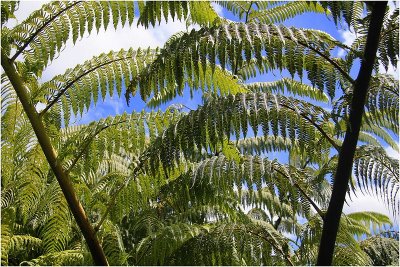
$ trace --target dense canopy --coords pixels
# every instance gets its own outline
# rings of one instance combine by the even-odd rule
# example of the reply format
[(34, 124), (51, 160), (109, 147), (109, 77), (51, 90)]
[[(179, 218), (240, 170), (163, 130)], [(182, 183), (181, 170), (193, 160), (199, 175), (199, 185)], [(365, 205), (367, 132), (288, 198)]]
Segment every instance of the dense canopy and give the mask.
[[(18, 8), (27, 3), (15, 1), (1, 1), (1, 265), (352, 265), (395, 265), (399, 263), (398, 226), (386, 215), (374, 211), (342, 212), (343, 203), (364, 193), (384, 202), (393, 218), (398, 219), (399, 205), (399, 160), (388, 154), (388, 148), (399, 153), (399, 80), (385, 71), (397, 66), (399, 55), (399, 9), (386, 2), (310, 1), (67, 1), (46, 3), (23, 20), (12, 26)], [(124, 27), (158, 28), (159, 23), (185, 22), (188, 30), (172, 35), (162, 47), (123, 49), (100, 54), (43, 82), (43, 73), (64, 50), (68, 42), (77, 43), (85, 36)], [(348, 30), (356, 35), (352, 44), (344, 44), (325, 31), (291, 26), (286, 23), (307, 13), (327, 17), (338, 30)], [(103, 105), (113, 95), (132, 106), (140, 99), (147, 104), (142, 111), (125, 112), (85, 124), (76, 123), (76, 119), (93, 111), (95, 105)], [(183, 96), (187, 99), (198, 97), (201, 104), (193, 109), (176, 99)]]

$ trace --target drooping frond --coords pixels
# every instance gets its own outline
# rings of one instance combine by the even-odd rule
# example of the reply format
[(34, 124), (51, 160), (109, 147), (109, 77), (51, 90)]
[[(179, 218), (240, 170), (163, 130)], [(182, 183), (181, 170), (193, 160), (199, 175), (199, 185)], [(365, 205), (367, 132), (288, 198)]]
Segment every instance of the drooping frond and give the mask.
[(366, 118), (374, 120), (365, 120), (369, 123), (374, 124), (378, 123), (383, 120), (388, 120), (391, 126), (389, 129), (396, 133), (399, 129), (399, 86), (398, 81), (393, 76), (389, 75), (381, 75), (383, 74), (373, 77), (370, 83), (367, 100), (366, 104), (367, 112), (370, 112), (372, 116)]
[(1, 4), (1, 27), (5, 23), (11, 18), (15, 18), (14, 13), (18, 7), (19, 5), (19, 1), (2, 1)]
[(1, 113), (2, 115), (6, 112), (7, 108), (10, 104), (15, 104), (17, 100), (17, 96), (7, 76), (3, 73), (4, 74), (1, 74)]
[[(250, 2), (246, 1), (213, 1), (215, 2), (219, 5), (225, 8), (229, 11), (233, 13), (234, 15), (239, 17), (239, 19), (245, 18), (247, 13), (251, 13), (255, 10), (253, 6), (253, 3), (255, 7), (257, 5), (260, 3), (254, 3)], [(264, 2), (267, 6), (271, 5), (271, 3), (269, 3), (274, 1), (266, 1)]]
[(188, 225), (184, 223), (180, 223), (161, 228), (163, 229), (159, 232), (156, 232), (141, 240), (135, 249), (136, 259), (136, 264), (145, 265), (151, 265), (155, 264), (163, 265), (167, 264), (166, 259), (173, 253), (184, 243), (190, 239), (194, 237), (199, 235), (203, 231), (207, 231), (207, 227), (204, 226)]
[(115, 225), (110, 221), (106, 221), (103, 225), (102, 229), (100, 230), (98, 234), (101, 238), (103, 240), (102, 245), (106, 254), (108, 262), (112, 265), (118, 266), (119, 265), (127, 265), (127, 259), (128, 255), (125, 251), (122, 241), (122, 239), (119, 227)]
[[(264, 190), (269, 191), (265, 193), (275, 194), (286, 201), (290, 206), (292, 216), (297, 213), (307, 217), (310, 211), (311, 206), (315, 207), (310, 195), (312, 191), (316, 197), (318, 194), (319, 187), (312, 182), (312, 177), (305, 171), (297, 169), (292, 166), (279, 164), (276, 160), (272, 161), (258, 157), (248, 156), (243, 156), (240, 162), (228, 159), (223, 155), (221, 156), (209, 158), (197, 164), (188, 172), (182, 175), (182, 179), (167, 186), (172, 187), (174, 192), (180, 192), (180, 202), (187, 203), (192, 201), (206, 203), (213, 202), (212, 198), (217, 198), (221, 194), (237, 196), (240, 200), (242, 197), (241, 189), (245, 185), (249, 188), (245, 191), (246, 196), (242, 199), (243, 204), (250, 205), (263, 206), (262, 195)], [(281, 205), (277, 205), (275, 211), (282, 210)], [(239, 189), (238, 193), (235, 193), (235, 185)]]
[(261, 126), (264, 136), (270, 135), (290, 138), (292, 143), (298, 141), (300, 150), (311, 155), (321, 153), (332, 146), (338, 147), (329, 134), (329, 125), (325, 119), (326, 112), (321, 108), (302, 101), (287, 97), (265, 93), (254, 93), (252, 94), (239, 94), (235, 96), (222, 97), (206, 103), (203, 107), (189, 113), (183, 117), (174, 125), (168, 128), (161, 136), (154, 140), (147, 153), (152, 172), (158, 171), (158, 165), (168, 170), (181, 160), (181, 151), (186, 159), (198, 156), (195, 147), (200, 151), (204, 149), (215, 152), (216, 146), (223, 143), (225, 137), (229, 138), (233, 134), (238, 141), (242, 133), (245, 137), (249, 132), (248, 125), (250, 124), (252, 130), (256, 136)]
[[(213, 265), (225, 263), (232, 264), (248, 264), (253, 265), (257, 263), (272, 264), (273, 262), (282, 264), (291, 263), (286, 239), (269, 224), (261, 221), (253, 220), (247, 220), (246, 223), (234, 223), (226, 222), (201, 226), (181, 224), (175, 224), (165, 227), (162, 231), (158, 232), (143, 240), (138, 247), (137, 264), (166, 264), (173, 265), (177, 264), (194, 265)], [(264, 257), (259, 257), (262, 255), (268, 255), (272, 253), (278, 254), (276, 258)], [(198, 257), (194, 257), (193, 254), (198, 254)]]
[[(188, 84), (199, 84), (200, 68), (205, 69), (209, 61), (213, 70), (218, 59), (222, 69), (229, 65), (234, 75), (247, 62), (255, 56), (257, 66), (261, 69), (265, 67), (269, 70), (287, 68), (292, 76), (296, 74), (302, 77), (304, 68), (311, 83), (321, 90), (327, 90), (330, 96), (334, 96), (337, 80), (342, 80), (342, 75), (347, 79), (351, 79), (341, 67), (337, 60), (328, 59), (329, 51), (340, 44), (327, 34), (320, 31), (289, 28), (283, 26), (267, 25), (255, 23), (231, 23), (211, 28), (203, 28), (199, 31), (193, 30), (189, 33), (184, 33), (168, 42), (154, 61), (138, 76), (133, 78), (126, 94), (134, 93), (138, 87), (144, 100), (154, 92), (155, 96), (162, 88), (170, 86), (177, 86), (178, 90), (182, 90), (185, 84), (185, 75), (194, 81)], [(263, 63), (263, 51), (267, 52), (267, 63)], [(200, 62), (200, 67), (193, 63)]]
[(390, 265), (397, 266), (399, 263), (399, 247), (398, 242), (400, 241), (391, 238), (387, 238), (378, 236), (374, 236), (360, 242), (361, 249), (369, 256), (372, 261), (372, 265), (377, 266)]
[(40, 230), (40, 236), (42, 240), (44, 252), (47, 253), (59, 252), (64, 251), (67, 247), (71, 232), (71, 218), (69, 209), (65, 199), (62, 197), (61, 192), (58, 192), (58, 201), (54, 201), (50, 202), (52, 206), (52, 212), (45, 223), (43, 225)]
[(82, 251), (76, 250), (64, 250), (62, 251), (45, 254), (35, 259), (28, 260), (21, 263), (23, 265), (55, 265), (64, 266), (62, 265), (69, 266), (77, 266), (84, 265), (84, 255)]
[(112, 96), (115, 89), (120, 96), (123, 84), (126, 86), (131, 78), (137, 76), (142, 69), (152, 62), (154, 57), (157, 52), (153, 50), (143, 50), (139, 49), (135, 51), (131, 49), (127, 51), (112, 52), (95, 57), (81, 65), (79, 65), (72, 69), (68, 69), (65, 74), (56, 76), (51, 80), (41, 85), (41, 89), (48, 97), (47, 107), (42, 111), (45, 112), (55, 103), (61, 103), (65, 125), (68, 125), (71, 112), (75, 115), (83, 112), (85, 108), (89, 109), (91, 102), (97, 103), (100, 90), (103, 101), (107, 93)]
[(74, 44), (80, 35), (81, 38), (87, 30), (90, 34), (95, 26), (97, 32), (102, 27), (107, 28), (111, 19), (115, 29), (120, 20), (123, 25), (127, 22), (132, 25), (134, 14), (134, 2), (130, 1), (102, 2), (93, 1), (72, 1), (70, 2), (53, 2), (43, 5), (40, 10), (35, 11), (25, 20), (11, 30), (10, 36), (17, 51), (11, 58), (15, 59), (22, 53), (27, 63), (32, 71), (37, 74), (41, 74), (42, 71), (61, 49), (66, 43), (71, 35)]
[(13, 208), (8, 208), (6, 209), (2, 208), (1, 225), (1, 265), (8, 265), (8, 255), (10, 248), (11, 239), (13, 235), (13, 228), (15, 220), (15, 209)]
[(172, 112), (168, 110), (163, 113), (159, 111), (147, 113), (143, 112), (139, 113), (135, 112), (131, 114), (124, 113), (113, 117), (109, 117), (89, 124), (90, 125), (73, 126), (63, 129), (61, 134), (62, 138), (60, 145), (60, 153), (59, 158), (63, 160), (67, 169), (71, 170), (78, 160), (84, 159), (85, 170), (96, 169), (103, 159), (107, 158), (114, 154), (123, 156), (122, 151), (128, 160), (134, 161), (134, 155), (139, 155), (148, 145), (152, 141), (158, 136), (162, 135), (163, 131), (170, 125), (177, 121), (182, 116), (178, 111)]
[[(378, 46), (377, 59), (375, 65), (375, 71), (378, 72), (379, 68), (379, 64), (383, 65), (383, 66), (387, 72), (390, 65), (396, 68), (397, 64), (399, 55), (399, 49), (397, 45), (399, 41), (399, 8), (394, 9), (394, 10), (390, 15), (390, 9), (388, 8), (385, 15), (385, 19), (383, 24), (383, 28), (381, 32), (380, 41)], [(350, 52), (346, 56), (346, 60), (349, 67), (354, 63), (356, 58), (362, 58), (363, 53), (365, 46), (370, 18), (370, 12), (363, 18), (358, 20), (355, 28), (357, 33), (356, 38), (352, 43)]]
[[(399, 151), (399, 148), (397, 143), (391, 135), (386, 131), (382, 128), (371, 123), (369, 124), (363, 124), (361, 127), (362, 134), (363, 133), (370, 133), (375, 135), (381, 138), (390, 146), (396, 151)], [(376, 145), (379, 146), (380, 146), (380, 144)]]
[(295, 96), (307, 97), (311, 99), (323, 102), (328, 102), (328, 96), (323, 92), (313, 87), (297, 81), (292, 79), (285, 78), (272, 82), (258, 82), (247, 84), (245, 85), (247, 89), (253, 92), (261, 92), (282, 93), (287, 92)]
[(293, 1), (267, 9), (256, 10), (249, 13), (249, 21), (257, 21), (266, 24), (272, 24), (284, 22), (286, 20), (295, 16), (309, 12), (326, 14), (327, 13), (329, 14), (326, 9), (325, 9), (317, 2)]
[[(370, 223), (374, 223), (381, 227), (390, 221), (385, 215), (372, 212), (358, 213), (346, 215), (342, 215), (337, 238), (333, 262), (333, 265), (359, 265), (357, 264), (371, 265), (371, 259), (362, 249), (359, 243), (354, 239), (354, 235), (360, 236), (370, 234)], [(315, 261), (318, 250), (318, 240), (320, 239), (322, 231), (322, 218), (315, 216), (308, 219), (308, 223), (304, 223), (302, 233), (298, 236), (301, 241), (300, 249), (295, 252), (301, 259), (302, 264), (311, 263)]]
[(251, 155), (255, 154), (259, 155), (263, 153), (266, 153), (275, 151), (279, 152), (280, 151), (290, 151), (293, 147), (297, 146), (297, 143), (293, 144), (289, 138), (284, 138), (280, 136), (274, 137), (276, 136), (258, 136), (252, 138), (250, 137), (245, 139), (241, 139), (236, 142), (237, 147), (242, 154), (247, 155), (245, 154)]
[[(213, 70), (208, 62), (207, 63), (204, 70), (198, 62), (198, 68), (200, 71), (197, 78), (196, 73), (190, 74), (191, 73), (184, 74), (183, 81), (189, 85), (191, 97), (193, 95), (193, 91), (200, 87), (203, 91), (203, 95), (215, 96), (242, 93), (247, 92), (246, 88), (241, 84), (237, 77), (227, 70), (223, 70), (219, 65), (215, 66)], [(154, 108), (173, 99), (178, 95), (183, 95), (183, 88), (176, 87), (172, 84), (167, 85), (167, 87), (161, 88), (159, 92), (151, 97), (147, 102), (147, 106)], [(196, 64), (194, 61), (192, 65)]]
[(362, 13), (362, 8), (360, 12), (361, 5), (355, 1), (321, 1), (320, 4), (325, 9), (329, 10), (334, 20), (335, 24), (338, 24), (339, 20), (341, 22), (343, 17), (345, 22), (349, 25), (353, 25), (355, 21), (361, 17)]
[[(371, 127), (378, 125), (386, 128), (396, 133), (399, 131), (399, 92), (398, 81), (393, 76), (389, 75), (379, 74), (380, 75), (373, 76), (369, 85), (367, 100), (365, 105), (366, 109), (364, 117), (365, 123), (371, 124)], [(353, 93), (351, 89), (335, 102), (332, 113), (336, 116), (342, 116), (347, 118), (349, 113), (349, 107)]]
[(380, 213), (368, 211), (363, 211), (365, 212), (354, 212), (346, 215), (346, 219), (354, 220), (361, 223), (366, 226), (366, 227), (371, 229), (371, 228), (377, 233), (386, 226), (388, 225), (392, 225), (393, 222), (385, 215)]
[(36, 237), (28, 235), (13, 235), (10, 241), (9, 253), (9, 257), (12, 257), (13, 255), (17, 256), (19, 252), (26, 251), (35, 251), (39, 250), (41, 245), (42, 245), (42, 240)]
[(395, 215), (399, 208), (398, 192), (400, 187), (399, 180), (399, 163), (397, 159), (390, 158), (382, 147), (366, 146), (362, 146), (357, 149), (354, 164), (354, 174), (357, 179), (358, 187), (364, 192), (374, 194), (384, 199), (386, 205), (391, 208), (392, 211)]
[(140, 15), (138, 23), (148, 28), (150, 24), (154, 27), (158, 21), (159, 25), (164, 17), (166, 23), (171, 16), (174, 21), (175, 17), (179, 20), (190, 18), (192, 23), (196, 23), (202, 26), (211, 26), (221, 20), (212, 7), (209, 1), (147, 1), (145, 2), (138, 2), (139, 6)]
[(396, 8), (392, 14), (390, 15), (389, 19), (385, 21), (384, 26), (379, 44), (378, 51), (380, 64), (381, 62), (387, 71), (390, 63), (391, 65), (396, 67), (398, 62), (399, 54), (399, 48), (397, 44), (399, 43), (399, 8)]

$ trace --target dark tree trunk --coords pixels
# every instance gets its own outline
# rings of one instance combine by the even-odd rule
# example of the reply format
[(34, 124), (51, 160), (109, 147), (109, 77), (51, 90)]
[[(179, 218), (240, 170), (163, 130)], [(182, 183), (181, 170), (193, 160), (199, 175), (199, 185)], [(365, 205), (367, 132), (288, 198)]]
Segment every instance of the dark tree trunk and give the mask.
[(350, 108), (349, 120), (349, 124), (347, 128), (343, 144), (340, 150), (338, 164), (334, 179), (332, 194), (327, 212), (324, 217), (324, 221), (322, 235), (320, 243), (317, 265), (331, 265), (334, 251), (336, 238), (349, 181), (351, 176), (353, 161), (359, 134), (369, 83), (371, 76), (379, 42), (382, 25), (387, 5), (387, 0), (380, 2), (370, 2), (372, 9), (371, 19), (369, 25), (364, 55), (364, 59), (362, 60), (358, 76), (355, 83), (352, 100)]

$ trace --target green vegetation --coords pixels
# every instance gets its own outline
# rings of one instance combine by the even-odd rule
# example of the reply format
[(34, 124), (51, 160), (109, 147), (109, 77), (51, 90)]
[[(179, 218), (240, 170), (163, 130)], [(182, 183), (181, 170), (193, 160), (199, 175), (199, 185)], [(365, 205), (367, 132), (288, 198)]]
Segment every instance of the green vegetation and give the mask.
[[(386, 154), (385, 145), (398, 151), (399, 109), (398, 80), (390, 75), (379, 73), (379, 67), (397, 66), (399, 37), (398, 10), (390, 11), (386, 2), (253, 2), (219, 1), (215, 2), (233, 14), (238, 22), (219, 17), (210, 2), (108, 2), (102, 1), (50, 2), (13, 28), (7, 27), (19, 3), (12, 1), (1, 1), (1, 62), (3, 71), (1, 78), (1, 265), (312, 265), (397, 265), (399, 256), (398, 231), (387, 216), (374, 212), (341, 213), (346, 194), (360, 190), (384, 201), (390, 211), (397, 217), (399, 209), (399, 161)], [(132, 27), (136, 16), (139, 25), (156, 27), (160, 21), (180, 20), (199, 28), (173, 35), (162, 48), (113, 51), (93, 58), (45, 82), (39, 82), (44, 70), (57, 56), (71, 38), (74, 44), (81, 37), (119, 24)], [(79, 117), (115, 90), (120, 98), (124, 90), (127, 102), (137, 92), (153, 111), (133, 112), (106, 118), (83, 125), (71, 125), (71, 117)], [(323, 31), (283, 26), (279, 23), (306, 12), (322, 13), (332, 18), (337, 27), (351, 26), (358, 36), (349, 48)], [(156, 108), (187, 92), (202, 92), (203, 102), (197, 109), (186, 112), (182, 105), (176, 104), (161, 112)], [(286, 70), (290, 76), (275, 81), (250, 83), (249, 79), (274, 71), (279, 72)], [(345, 57), (334, 57), (338, 48), (345, 51)], [(35, 107), (40, 103), (47, 106), (39, 113)], [(349, 74), (352, 68), (357, 70), (357, 78)], [(283, 154), (277, 159), (271, 156), (275, 151)]]

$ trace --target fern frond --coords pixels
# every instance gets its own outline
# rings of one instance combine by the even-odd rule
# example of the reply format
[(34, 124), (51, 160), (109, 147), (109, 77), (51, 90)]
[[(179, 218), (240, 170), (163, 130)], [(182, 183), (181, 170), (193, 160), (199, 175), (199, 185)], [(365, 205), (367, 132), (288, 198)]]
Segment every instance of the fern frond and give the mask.
[(65, 124), (68, 125), (71, 112), (76, 116), (79, 112), (81, 115), (85, 108), (88, 110), (91, 102), (97, 103), (99, 98), (99, 88), (103, 101), (107, 93), (112, 96), (115, 88), (120, 96), (123, 85), (127, 86), (131, 77), (137, 76), (142, 69), (151, 63), (157, 51), (151, 50), (143, 50), (139, 49), (135, 51), (131, 49), (127, 51), (123, 50), (116, 52), (111, 52), (107, 54), (102, 54), (87, 61), (83, 64), (67, 70), (65, 74), (56, 76), (51, 80), (45, 83), (41, 86), (41, 90), (46, 93), (48, 100), (47, 107), (41, 112), (44, 113), (56, 103), (60, 103), (62, 107), (64, 120)]
[(166, 263), (166, 259), (188, 240), (197, 236), (203, 231), (207, 231), (207, 227), (204, 226), (190, 225), (183, 223), (178, 223), (169, 226), (163, 227), (160, 231), (153, 234), (141, 240), (137, 246), (135, 250), (136, 260), (136, 264), (145, 265), (151, 265), (156, 264), (163, 265)]
[(10, 18), (15, 18), (14, 13), (18, 8), (19, 4), (19, 1), (2, 1), (1, 4), (1, 26), (7, 22)]
[(10, 241), (10, 249), (9, 247), (10, 253), (9, 251), (10, 256), (15, 253), (19, 251), (28, 250), (37, 250), (42, 244), (42, 240), (36, 237), (35, 237), (28, 235), (13, 235)]
[(40, 236), (42, 240), (45, 253), (61, 252), (65, 250), (67, 246), (71, 229), (70, 225), (71, 221), (70, 211), (66, 202), (60, 195), (57, 202), (52, 202), (53, 207), (53, 211), (43, 226), (40, 230)]
[(139, 9), (140, 15), (138, 23), (148, 28), (150, 24), (154, 27), (158, 21), (159, 25), (164, 18), (167, 23), (170, 16), (175, 21), (175, 17), (180, 20), (190, 19), (191, 22), (199, 24), (201, 26), (211, 26), (221, 20), (212, 7), (209, 1), (175, 1), (171, 2), (153, 1), (147, 1), (139, 4)]
[[(366, 110), (363, 117), (364, 121), (373, 127), (375, 125), (383, 126), (397, 134), (399, 127), (399, 97), (398, 82), (394, 77), (389, 75), (380, 74), (371, 77), (371, 81), (369, 86), (366, 104), (365, 103)], [(332, 112), (336, 116), (341, 116), (347, 119), (349, 112), (349, 106), (353, 93), (350, 88), (342, 97), (335, 101)]]
[(280, 136), (275, 137), (273, 136), (259, 136), (255, 137), (251, 137), (244, 139), (237, 140), (236, 145), (240, 152), (245, 155), (251, 155), (255, 154), (260, 155), (263, 153), (266, 153), (276, 151), (290, 151), (294, 147), (298, 146), (296, 141), (294, 145), (290, 139), (291, 138), (284, 138)]
[[(218, 60), (223, 70), (228, 65), (235, 75), (245, 62), (249, 62), (254, 56), (258, 67), (263, 68), (263, 51), (267, 52), (268, 70), (287, 68), (293, 77), (296, 73), (302, 78), (303, 69), (307, 70), (309, 80), (321, 90), (327, 89), (329, 95), (333, 97), (337, 80), (341, 80), (341, 75), (353, 81), (337, 62), (328, 58), (329, 51), (340, 44), (326, 33), (313, 30), (304, 30), (279, 26), (254, 23), (230, 23), (208, 29), (204, 28), (198, 31), (193, 30), (189, 33), (184, 33), (168, 42), (154, 61), (138, 76), (133, 79), (127, 91), (128, 96), (139, 87), (143, 100), (152, 94), (157, 94), (161, 88), (168, 86), (177, 86), (179, 91), (183, 89), (185, 75), (194, 76), (197, 81), (201, 75), (199, 66), (192, 62), (199, 62), (204, 73), (208, 60), (213, 70)], [(321, 63), (324, 67), (320, 70)], [(322, 74), (325, 79), (320, 79)]]
[(392, 225), (393, 222), (385, 215), (380, 213), (368, 211), (363, 211), (365, 212), (356, 212), (348, 214), (346, 216), (351, 219), (361, 223), (363, 224), (370, 229), (372, 228), (374, 232), (379, 232), (379, 231), (382, 226), (382, 230), (383, 229), (385, 225)]
[(127, 257), (123, 243), (119, 227), (118, 227), (111, 222), (107, 220), (103, 225), (101, 229), (98, 233), (102, 240), (102, 244), (106, 255), (110, 265), (127, 265)]
[(11, 244), (11, 240), (13, 235), (13, 228), (15, 220), (15, 209), (13, 208), (4, 208), (6, 209), (2, 209), (1, 224), (1, 264), (4, 265), (8, 265), (8, 256)]
[[(399, 49), (397, 45), (399, 41), (399, 27), (398, 23), (399, 17), (399, 10), (397, 7), (392, 14), (389, 13), (389, 9), (387, 9), (378, 47), (377, 58), (375, 65), (376, 72), (378, 72), (379, 63), (383, 65), (387, 72), (389, 65), (396, 67), (397, 65), (399, 54)], [(357, 20), (357, 27), (354, 28), (357, 30), (357, 37), (351, 46), (350, 52), (346, 56), (346, 60), (349, 67), (354, 63), (356, 58), (362, 58), (362, 54), (365, 49), (366, 38), (367, 34), (370, 17), (370, 12), (363, 18)]]
[(399, 251), (398, 240), (376, 236), (374, 236), (360, 242), (361, 249), (369, 256), (372, 262), (372, 265), (378, 266), (379, 265), (390, 265), (397, 266), (399, 262)]
[(293, 144), (298, 139), (300, 150), (311, 155), (321, 153), (332, 145), (336, 148), (336, 143), (321, 126), (325, 120), (325, 111), (321, 108), (317, 107), (305, 102), (288, 97), (263, 93), (255, 93), (253, 94), (239, 94), (235, 96), (222, 97), (206, 103), (203, 107), (184, 116), (174, 125), (166, 130), (163, 135), (155, 139), (148, 151), (149, 169), (154, 173), (160, 165), (167, 170), (180, 161), (182, 151), (185, 158), (190, 159), (197, 156), (196, 146), (199, 152), (203, 149), (214, 151), (217, 145), (222, 143), (225, 137), (230, 138), (231, 134), (239, 138), (241, 134), (247, 136), (249, 123), (256, 136), (261, 125), (264, 136), (272, 134), (274, 137), (281, 136), (285, 138), (289, 137)]
[(398, 160), (389, 157), (382, 147), (366, 146), (362, 146), (357, 149), (354, 164), (354, 173), (357, 180), (358, 187), (362, 190), (380, 197), (384, 200), (386, 205), (391, 208), (392, 211), (395, 215), (399, 208), (398, 194), (399, 186), (399, 165)]
[(296, 2), (291, 2), (280, 5), (267, 9), (256, 10), (249, 13), (249, 21), (257, 21), (266, 24), (272, 24), (281, 23), (288, 19), (295, 17), (295, 16), (309, 12), (327, 14), (328, 16), (329, 12), (325, 9), (318, 3), (316, 2), (294, 1)]
[(134, 3), (130, 1), (108, 2), (100, 2), (73, 1), (69, 2), (53, 2), (43, 5), (40, 10), (35, 11), (25, 20), (20, 24), (13, 28), (10, 34), (17, 51), (12, 57), (13, 61), (22, 53), (26, 62), (32, 71), (40, 76), (42, 71), (54, 58), (60, 51), (71, 35), (74, 44), (78, 37), (82, 37), (87, 30), (90, 34), (94, 26), (98, 32), (102, 25), (106, 30), (111, 19), (115, 29), (120, 19), (124, 25), (127, 21), (127, 17), (129, 25), (132, 24), (134, 15)]
[[(337, 1), (322, 1), (324, 2), (320, 2), (320, 4), (324, 9), (329, 10), (334, 20), (335, 24), (337, 24), (342, 21), (342, 17), (348, 25), (352, 25), (353, 22), (359, 18), (360, 18), (361, 13), (359, 12), (354, 12), (354, 10), (358, 10), (359, 10), (359, 4), (355, 4), (355, 2)], [(358, 7), (355, 9), (354, 6)]]
[[(254, 9), (251, 2), (243, 1), (213, 1), (215, 2), (219, 5), (225, 8), (229, 11), (233, 13), (234, 15), (239, 17), (239, 19), (240, 19), (244, 18), (247, 12), (250, 12), (250, 15), (254, 10)], [(269, 0), (268, 2), (264, 2), (268, 5), (269, 4)], [(259, 3), (255, 3), (256, 5)]]
[[(199, 62), (197, 69), (201, 69), (198, 77), (196, 73), (186, 73), (183, 79), (190, 89), (190, 95), (193, 96), (193, 90), (197, 90), (200, 86), (202, 90), (203, 94), (207, 94), (211, 96), (234, 94), (248, 92), (240, 82), (237, 77), (227, 70), (223, 70), (220, 66), (215, 66), (212, 70), (208, 61), (204, 69), (201, 67)], [(159, 88), (159, 92), (154, 94), (147, 102), (147, 106), (154, 108), (173, 99), (178, 95), (182, 95), (184, 90), (171, 84), (167, 84), (165, 88)], [(196, 64), (194, 61), (192, 65)]]
[[(370, 133), (375, 135), (381, 138), (391, 147), (396, 151), (399, 151), (399, 148), (397, 143), (391, 135), (386, 131), (380, 127), (375, 125), (376, 124), (369, 123), (371, 124), (364, 124), (361, 126), (361, 130), (366, 133)], [(379, 146), (380, 146), (380, 144), (376, 145)]]
[(21, 264), (34, 265), (64, 265), (69, 266), (67, 265), (73, 266), (84, 265), (84, 256), (82, 252), (78, 250), (64, 250), (62, 251), (45, 254), (35, 259), (30, 259), (32, 260), (22, 262)]
[(253, 92), (264, 92), (279, 93), (283, 93), (286, 91), (294, 96), (298, 96), (307, 97), (311, 99), (327, 103), (329, 100), (328, 96), (323, 92), (313, 87), (297, 81), (292, 79), (284, 78), (273, 82), (258, 82), (246, 84), (246, 88)]

